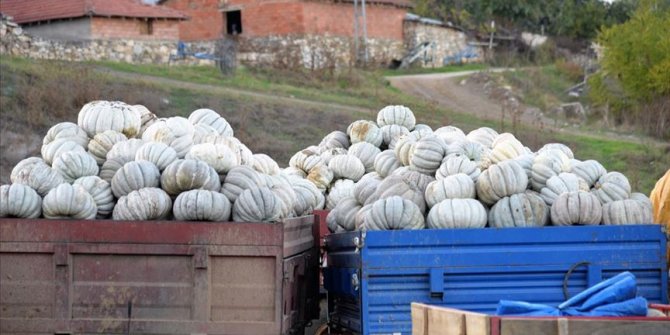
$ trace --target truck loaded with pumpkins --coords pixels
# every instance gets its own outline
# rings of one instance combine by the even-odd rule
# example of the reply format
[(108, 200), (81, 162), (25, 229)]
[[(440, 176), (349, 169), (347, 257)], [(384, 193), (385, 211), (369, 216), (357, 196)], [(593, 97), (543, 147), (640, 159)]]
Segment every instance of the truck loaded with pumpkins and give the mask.
[(576, 158), (568, 146), (552, 142), (533, 152), (513, 135), (484, 127), (466, 133), (452, 124), (437, 128), (418, 123), (410, 109), (401, 105), (381, 108), (375, 121), (362, 120), (326, 135), (320, 143), (297, 152), (284, 169), (269, 156), (253, 152), (237, 138), (227, 120), (211, 109), (197, 109), (188, 117), (159, 118), (142, 106), (97, 100), (82, 107), (76, 124), (67, 121), (53, 126), (44, 138), (40, 157), (25, 158), (11, 172), (11, 185), (0, 186), (0, 332), (61, 332), (257, 334), (298, 333), (318, 312), (318, 230), (313, 211), (326, 209), (330, 234), (325, 238), (326, 262), (324, 284), (329, 293), (329, 311), (333, 327), (360, 333), (408, 333), (410, 302), (419, 301), (488, 312), (499, 299), (522, 299), (554, 303), (569, 294), (628, 269), (644, 283), (639, 292), (651, 301), (668, 303), (668, 281), (665, 234), (652, 218), (652, 203), (646, 195), (633, 192), (626, 176), (585, 157)]

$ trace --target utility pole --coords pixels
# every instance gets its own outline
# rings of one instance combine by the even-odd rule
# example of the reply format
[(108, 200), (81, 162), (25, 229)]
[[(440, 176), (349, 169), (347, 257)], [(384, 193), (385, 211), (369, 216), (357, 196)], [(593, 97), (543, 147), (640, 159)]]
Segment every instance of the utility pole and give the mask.
[(365, 0), (354, 0), (354, 55), (356, 64), (366, 64), (368, 60), (367, 39), (367, 31), (366, 8)]

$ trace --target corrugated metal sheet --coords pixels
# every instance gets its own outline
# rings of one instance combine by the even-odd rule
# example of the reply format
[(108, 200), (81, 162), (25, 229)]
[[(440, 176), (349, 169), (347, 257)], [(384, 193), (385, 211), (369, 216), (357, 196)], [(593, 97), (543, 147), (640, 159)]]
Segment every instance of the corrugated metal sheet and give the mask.
[[(500, 299), (520, 300), (555, 305), (565, 300), (563, 293), (563, 282), (567, 272), (574, 268), (567, 281), (568, 293), (573, 295), (589, 286), (627, 270), (638, 276), (638, 292), (651, 301), (667, 303), (668, 280), (665, 259), (665, 236), (658, 225), (631, 226), (557, 227), (505, 229), (394, 231), (368, 232), (364, 236), (358, 233), (335, 234), (326, 238), (329, 257), (326, 286), (334, 300), (343, 295), (357, 299), (361, 312), (362, 334), (411, 333), (410, 302), (421, 302), (480, 312), (493, 313)], [(360, 274), (360, 286), (357, 290), (343, 280), (358, 270)], [(357, 237), (365, 242), (358, 250), (353, 240)]]

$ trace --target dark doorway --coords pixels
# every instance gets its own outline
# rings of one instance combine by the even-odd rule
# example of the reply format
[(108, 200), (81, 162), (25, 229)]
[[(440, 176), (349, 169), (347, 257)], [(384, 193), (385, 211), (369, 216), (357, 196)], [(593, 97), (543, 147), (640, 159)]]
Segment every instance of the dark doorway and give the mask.
[(227, 34), (233, 35), (242, 33), (242, 26), (241, 13), (240, 9), (235, 11), (230, 11), (226, 12), (226, 26)]

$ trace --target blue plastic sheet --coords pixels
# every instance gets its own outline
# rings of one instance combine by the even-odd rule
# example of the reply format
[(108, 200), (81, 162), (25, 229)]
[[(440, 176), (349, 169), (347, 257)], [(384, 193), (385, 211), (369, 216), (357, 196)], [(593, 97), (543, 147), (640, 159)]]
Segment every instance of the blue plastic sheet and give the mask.
[(540, 304), (535, 304), (519, 301), (500, 300), (496, 314), (501, 315), (532, 316), (647, 316), (647, 300), (643, 297), (637, 297), (636, 277), (631, 272), (622, 272), (616, 276), (601, 282), (579, 293), (556, 307)]

